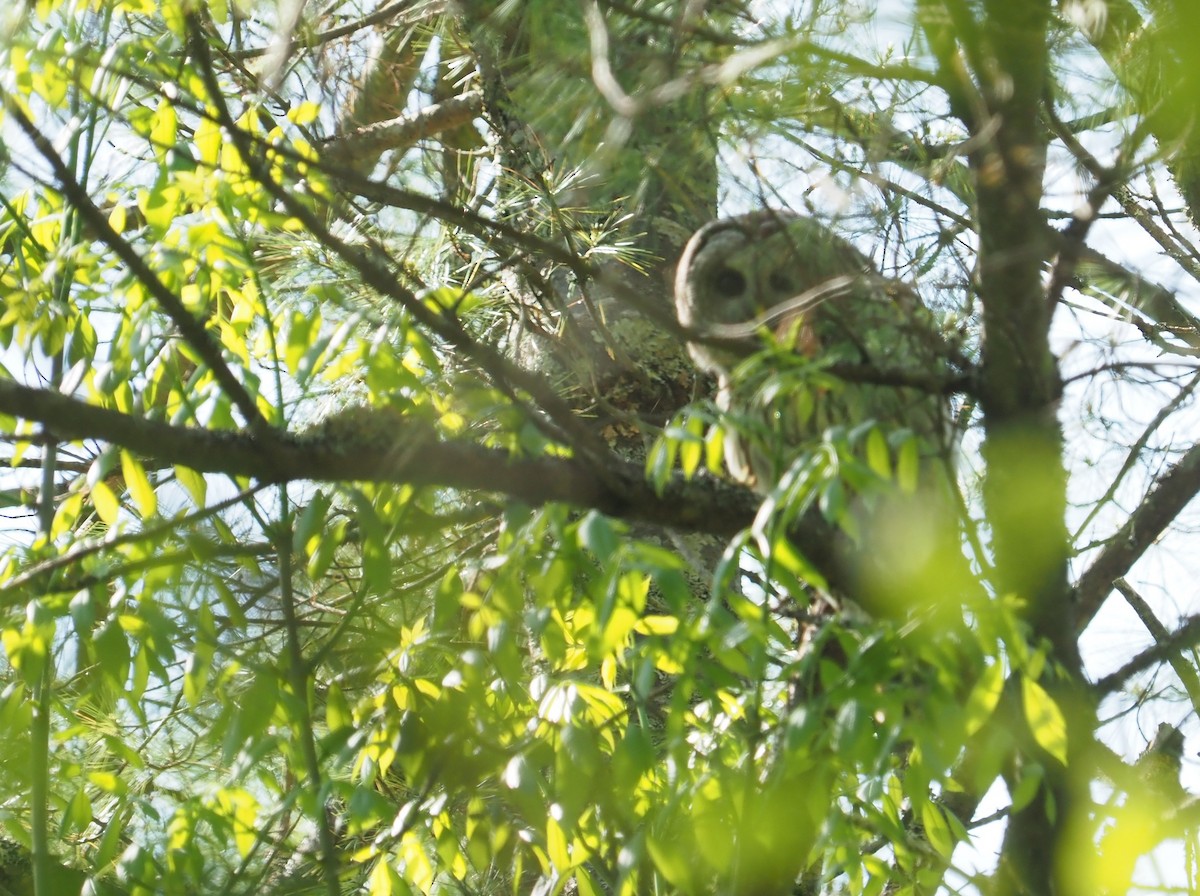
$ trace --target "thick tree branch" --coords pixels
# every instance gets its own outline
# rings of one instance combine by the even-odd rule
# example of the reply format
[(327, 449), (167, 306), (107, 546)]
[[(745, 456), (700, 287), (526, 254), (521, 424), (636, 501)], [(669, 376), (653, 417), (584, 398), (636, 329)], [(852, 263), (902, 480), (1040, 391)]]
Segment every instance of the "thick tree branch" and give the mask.
[[(968, 120), (975, 142), (969, 157), (975, 180), (979, 228), (979, 281), (984, 339), (980, 380), (985, 436), (982, 451), (986, 467), (982, 493), (991, 530), (997, 590), (1024, 598), (1023, 619), (1035, 644), (1047, 645), (1056, 673), (1043, 677), (1048, 692), (1067, 716), (1068, 746), (1064, 764), (1046, 760), (1027, 711), (1017, 715), (1011, 726), (1017, 766), (1033, 758), (1047, 769), (1037, 798), (1014, 809), (1006, 829), (997, 870), (997, 894), (1064, 892), (1071, 833), (1067, 822), (1089, 802), (1086, 777), (1072, 773), (1083, 764), (1096, 719), (1086, 699), (1080, 699), (1081, 663), (1072, 623), (1071, 591), (1067, 575), (1066, 486), (1062, 431), (1054, 409), (1062, 384), (1049, 340), (1052, 307), (1048, 304), (1041, 266), (1049, 251), (1043, 209), (1047, 142), (1043, 113), (1051, 69), (1048, 45), (1051, 8), (1048, 0), (983, 0), (980, 59), (973, 60), (988, 118)], [(1017, 777), (1008, 769), (1004, 774), (1011, 793)]]
[(411, 113), (407, 113), (386, 121), (377, 122), (340, 135), (326, 143), (323, 150), (326, 163), (339, 167), (347, 165), (352, 157), (376, 158), (385, 151), (404, 150), (423, 139), (460, 126), (470, 121), (482, 112), (482, 97), (477, 91), (451, 98)]
[[(759, 501), (749, 490), (713, 479), (687, 481), (676, 477), (659, 494), (646, 482), (642, 465), (610, 459), (611, 482), (602, 482), (591, 465), (574, 458), (515, 458), (507, 452), (464, 441), (443, 440), (429, 423), (384, 411), (363, 413), (364, 426), (333, 425), (294, 435), (270, 429), (264, 435), (180, 427), (128, 415), (49, 391), (0, 380), (0, 413), (39, 422), (63, 442), (95, 439), (120, 445), (142, 456), (167, 464), (178, 464), (203, 472), (250, 477), (265, 482), (304, 480), (336, 482), (365, 481), (404, 483), (497, 493), (534, 505), (555, 501), (598, 510), (623, 519), (730, 537), (752, 523)], [(832, 535), (816, 523), (802, 523), (795, 533), (813, 563), (829, 570)]]
[[(1196, 373), (1179, 391), (1175, 396), (1162, 407), (1129, 448), (1122, 466), (1112, 478), (1106, 491), (1093, 505), (1085, 519), (1076, 527), (1074, 535), (1071, 540), (1073, 544), (1079, 544), (1079, 538), (1090, 526), (1092, 522), (1100, 512), (1111, 504), (1119, 487), (1127, 475), (1135, 466), (1152, 437), (1161, 430), (1162, 425), (1185, 404), (1190, 401), (1197, 388), (1200, 387), (1200, 373)], [(1088, 377), (1094, 375), (1089, 371)]]
[(1088, 625), (1112, 590), (1115, 580), (1125, 575), (1200, 491), (1200, 444), (1191, 448), (1177, 463), (1158, 479), (1145, 498), (1120, 527), (1075, 585), (1077, 631), (1081, 631)]

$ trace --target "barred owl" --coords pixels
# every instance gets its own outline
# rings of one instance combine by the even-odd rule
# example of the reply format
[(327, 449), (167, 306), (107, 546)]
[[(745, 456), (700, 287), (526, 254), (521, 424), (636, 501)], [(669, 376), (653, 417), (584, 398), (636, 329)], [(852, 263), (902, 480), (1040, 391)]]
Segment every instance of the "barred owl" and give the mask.
[[(849, 429), (873, 421), (889, 432), (904, 428), (915, 434), (926, 454), (941, 450), (948, 437), (946, 400), (916, 385), (924, 377), (932, 381), (945, 366), (945, 350), (931, 315), (911, 289), (882, 277), (863, 254), (814, 219), (769, 210), (713, 221), (696, 232), (686, 246), (676, 271), (675, 294), (676, 315), (689, 336), (688, 349), (696, 365), (718, 379), (717, 404), (739, 424), (726, 439), (726, 463), (733, 478), (766, 492), (773, 486), (803, 446), (836, 425)], [(790, 373), (780, 374), (781, 361), (791, 365)]]

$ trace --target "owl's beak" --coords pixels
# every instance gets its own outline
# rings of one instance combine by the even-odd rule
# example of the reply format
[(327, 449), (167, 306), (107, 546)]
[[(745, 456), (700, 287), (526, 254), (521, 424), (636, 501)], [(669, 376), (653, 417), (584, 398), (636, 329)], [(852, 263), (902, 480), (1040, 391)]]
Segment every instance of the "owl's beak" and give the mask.
[(809, 358), (814, 358), (820, 350), (821, 346), (815, 331), (807, 315), (800, 313), (793, 313), (784, 316), (774, 330), (774, 336), (779, 344), (789, 346), (797, 352)]

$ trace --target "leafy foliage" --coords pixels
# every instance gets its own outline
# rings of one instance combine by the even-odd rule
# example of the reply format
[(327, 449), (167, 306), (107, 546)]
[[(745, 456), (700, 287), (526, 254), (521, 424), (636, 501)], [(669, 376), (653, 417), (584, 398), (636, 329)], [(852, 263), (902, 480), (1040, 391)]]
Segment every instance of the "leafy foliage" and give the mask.
[[(1165, 596), (1182, 581), (1160, 565), (1189, 553), (1187, 504), (1200, 488), (1194, 427), (1194, 121), (1172, 98), (1194, 81), (1181, 40), (1195, 16), (1177, 3), (925, 3), (896, 5), (615, 2), (300, 4), (40, 0), (0, 12), (3, 167), (0, 171), (0, 428), (9, 469), (0, 482), (9, 535), (0, 555), (0, 824), (7, 849), (0, 890), (24, 893), (485, 894), (1123, 892), (1145, 885), (1195, 891), (1196, 809), (1174, 727), (1172, 762), (1135, 762), (1134, 714), (1174, 720), (1200, 706), (1191, 614), (1171, 632), (1138, 590)], [(927, 379), (901, 385), (954, 412), (961, 448), (946, 474), (931, 477), (916, 439), (873, 413), (897, 348), (882, 324), (861, 336), (865, 356), (806, 359), (772, 344), (740, 364), (739, 385), (766, 407), (808, 405), (831, 416), (787, 444), (778, 481), (757, 496), (723, 479), (725, 433), (778, 450), (782, 430), (770, 416), (720, 411), (686, 356), (666, 285), (688, 235), (715, 215), (762, 205), (794, 208), (835, 229), (920, 296), (955, 357), (920, 358)], [(1113, 606), (1093, 626), (1123, 627), (1110, 655), (1082, 634), (1116, 588), (1150, 632), (1136, 644)], [(1139, 856), (1177, 856), (1189, 856), (1152, 881)]]

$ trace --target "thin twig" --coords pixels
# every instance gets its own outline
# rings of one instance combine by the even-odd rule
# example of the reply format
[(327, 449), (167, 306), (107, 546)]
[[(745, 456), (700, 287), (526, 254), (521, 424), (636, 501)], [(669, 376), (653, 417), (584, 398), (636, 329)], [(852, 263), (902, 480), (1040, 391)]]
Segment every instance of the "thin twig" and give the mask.
[(1200, 644), (1200, 615), (1195, 615), (1190, 617), (1172, 633), (1168, 633), (1154, 644), (1131, 659), (1115, 671), (1097, 681), (1093, 689), (1101, 696), (1117, 690), (1123, 686), (1128, 679), (1140, 672), (1164, 661), (1171, 662), (1172, 657), (1177, 657), (1179, 651)]
[(227, 364), (215, 339), (205, 325), (188, 311), (179, 296), (165, 285), (128, 241), (111, 226), (106, 215), (99, 209), (56, 151), (49, 139), (42, 134), (10, 94), (4, 93), (4, 104), (7, 112), (51, 167), (66, 199), (76, 208), (81, 218), (120, 259), (170, 317), (188, 343), (208, 366), (219, 383), (240, 411), (250, 427), (259, 431), (270, 428), (270, 423), (264, 418), (255, 401)]
[[(1172, 637), (1163, 623), (1159, 620), (1143, 597), (1123, 578), (1118, 578), (1114, 584), (1145, 626), (1157, 644), (1165, 643)], [(1176, 673), (1188, 694), (1194, 709), (1200, 713), (1200, 675), (1193, 664), (1185, 660), (1179, 653), (1174, 651), (1167, 655), (1167, 661)]]

